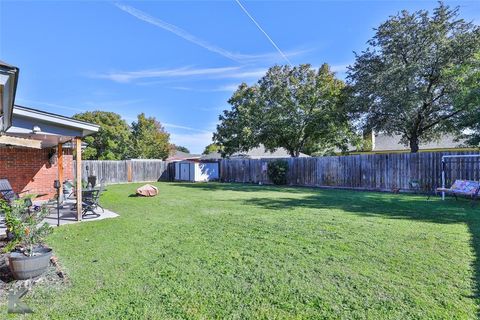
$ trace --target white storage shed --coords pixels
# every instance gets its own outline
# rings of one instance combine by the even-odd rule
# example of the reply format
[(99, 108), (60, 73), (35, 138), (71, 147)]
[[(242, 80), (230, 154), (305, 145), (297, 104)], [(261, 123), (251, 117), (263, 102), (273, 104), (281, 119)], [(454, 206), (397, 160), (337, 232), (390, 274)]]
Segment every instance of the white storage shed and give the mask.
[(175, 180), (178, 181), (205, 182), (219, 179), (219, 162), (192, 161), (190, 160), (186, 160), (182, 161), (175, 162)]

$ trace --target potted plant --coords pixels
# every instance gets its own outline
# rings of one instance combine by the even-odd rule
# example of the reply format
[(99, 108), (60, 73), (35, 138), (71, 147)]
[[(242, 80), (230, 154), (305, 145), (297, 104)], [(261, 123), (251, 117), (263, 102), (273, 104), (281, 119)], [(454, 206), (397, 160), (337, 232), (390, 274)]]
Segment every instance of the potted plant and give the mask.
[(4, 209), (7, 228), (11, 238), (4, 250), (9, 253), (8, 257), (9, 267), (15, 279), (22, 280), (32, 278), (41, 275), (49, 265), (49, 263), (52, 253), (51, 249), (43, 245), (43, 241), (45, 236), (52, 232), (52, 227), (47, 223), (41, 221), (49, 214), (47, 208), (41, 207), (37, 210), (33, 211), (29, 210), (29, 201), (19, 200), (12, 202), (9, 209)]

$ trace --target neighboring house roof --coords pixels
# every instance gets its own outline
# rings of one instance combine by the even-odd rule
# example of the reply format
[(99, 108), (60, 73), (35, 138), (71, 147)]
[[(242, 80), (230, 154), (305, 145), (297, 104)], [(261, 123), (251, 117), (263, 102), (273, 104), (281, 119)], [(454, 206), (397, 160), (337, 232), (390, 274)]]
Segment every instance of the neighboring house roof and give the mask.
[[(291, 157), (287, 150), (283, 148), (279, 148), (272, 152), (267, 151), (263, 145), (258, 146), (260, 147), (252, 148), (247, 152), (243, 152), (235, 153), (228, 157), (230, 159), (250, 159), (271, 158), (289, 158)], [(212, 153), (207, 155), (203, 155), (201, 159), (209, 160), (214, 159), (220, 159), (222, 158), (220, 153)], [(299, 157), (309, 157), (308, 155), (301, 153)]]
[(201, 155), (192, 154), (184, 152), (177, 150), (173, 150), (169, 157), (168, 156), (167, 161), (177, 161), (195, 159), (200, 159), (201, 157)]
[[(374, 136), (374, 141), (372, 151), (391, 151), (410, 150), (409, 146), (400, 143), (401, 137), (400, 135), (389, 136), (385, 134), (377, 133)], [(445, 134), (439, 140), (423, 143), (419, 143), (419, 150), (444, 149), (453, 149), (462, 147), (462, 141), (455, 141), (455, 137), (450, 134)]]
[[(248, 151), (249, 152), (244, 153), (240, 153), (234, 154), (230, 157), (231, 159), (240, 158), (258, 159), (263, 158), (290, 158), (291, 156), (286, 149), (282, 148), (279, 148), (272, 152), (267, 151), (263, 145), (258, 146), (260, 147), (253, 148)], [(301, 153), (300, 153), (299, 157), (309, 157), (308, 155)]]
[[(364, 151), (367, 152), (410, 152), (410, 146), (400, 143), (401, 137), (400, 135), (389, 135), (382, 133), (375, 133), (369, 136), (372, 140), (372, 147), (371, 151)], [(455, 135), (449, 134), (443, 134), (439, 139), (425, 143), (419, 142), (419, 151), (432, 151), (437, 150), (460, 149), (465, 148), (463, 145), (464, 141), (462, 140), (456, 141)], [(358, 152), (351, 146), (350, 151), (353, 152)]]
[(212, 153), (206, 154), (201, 155), (201, 160), (215, 160), (222, 159), (222, 155), (220, 153), (216, 152)]

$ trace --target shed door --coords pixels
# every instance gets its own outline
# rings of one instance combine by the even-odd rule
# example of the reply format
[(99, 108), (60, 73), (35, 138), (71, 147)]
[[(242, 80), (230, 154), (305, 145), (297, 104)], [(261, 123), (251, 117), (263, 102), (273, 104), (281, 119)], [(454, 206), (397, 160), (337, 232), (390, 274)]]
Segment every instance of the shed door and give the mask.
[(190, 181), (190, 164), (188, 163), (180, 163), (180, 180)]

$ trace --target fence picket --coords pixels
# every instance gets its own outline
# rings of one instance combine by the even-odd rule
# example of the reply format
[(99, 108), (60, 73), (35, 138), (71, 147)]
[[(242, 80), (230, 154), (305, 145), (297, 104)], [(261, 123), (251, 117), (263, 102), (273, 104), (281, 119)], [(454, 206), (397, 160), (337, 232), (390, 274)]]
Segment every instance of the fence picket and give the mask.
[[(329, 187), (389, 191), (395, 188), (408, 191), (410, 180), (419, 180), (422, 188), (426, 190), (441, 185), (441, 156), (451, 154), (472, 154), (475, 152), (423, 152), (418, 153), (367, 154), (344, 156), (332, 156), (312, 158), (286, 158), (289, 168), (287, 179), (287, 185)], [(233, 160), (223, 159), (221, 163), (221, 181), (228, 182), (249, 182), (267, 184), (271, 183), (263, 169), (262, 163), (271, 161), (275, 159), (265, 159)], [(446, 180), (447, 187), (456, 179), (480, 179), (480, 161), (469, 159), (447, 161)]]
[[(99, 183), (103, 181), (108, 184), (116, 183), (139, 182), (157, 181), (162, 180), (168, 181), (173, 179), (174, 170), (173, 172), (171, 169), (172, 164), (161, 160), (150, 159), (146, 160), (82, 160), (82, 176), (85, 177), (92, 175), (97, 176), (97, 182)], [(73, 168), (75, 169), (75, 160)]]

